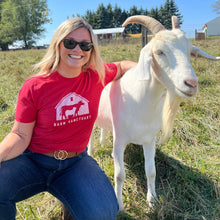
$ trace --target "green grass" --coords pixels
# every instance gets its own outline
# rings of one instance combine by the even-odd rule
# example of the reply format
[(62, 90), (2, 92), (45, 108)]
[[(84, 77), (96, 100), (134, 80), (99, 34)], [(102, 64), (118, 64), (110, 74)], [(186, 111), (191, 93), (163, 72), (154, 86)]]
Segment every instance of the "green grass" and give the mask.
[[(194, 69), (199, 79), (199, 94), (192, 100), (185, 100), (181, 103), (179, 111), (175, 120), (175, 124), (173, 134), (169, 141), (163, 145), (157, 146), (156, 159), (156, 167), (157, 171), (156, 188), (159, 200), (155, 207), (151, 209), (147, 206), (146, 199), (147, 185), (144, 170), (144, 158), (141, 146), (130, 144), (125, 151), (125, 167), (127, 176), (123, 188), (123, 196), (126, 212), (118, 216), (117, 220), (126, 220), (135, 219), (139, 220), (150, 219), (164, 219), (168, 220), (177, 219), (185, 219), (189, 220), (193, 219), (220, 220), (220, 214), (220, 106), (220, 61), (216, 62), (192, 57), (191, 61)], [(0, 52), (0, 128), (0, 141), (5, 136), (10, 129), (13, 123), (17, 96), (19, 90), (25, 79), (29, 78), (32, 74), (32, 65), (39, 61), (44, 54), (46, 50), (31, 50), (27, 51)], [(41, 193), (27, 200), (21, 202), (17, 204), (17, 219), (21, 220), (25, 219), (29, 220), (36, 219), (60, 219), (60, 206), (58, 201), (48, 193)], [(102, 44), (100, 47), (102, 56), (106, 62), (120, 61), (125, 59), (137, 61), (141, 47), (141, 42), (141, 40), (124, 43)], [(110, 132), (106, 143), (103, 147), (98, 143), (99, 129), (96, 127), (96, 147), (94, 156), (114, 184), (113, 158), (111, 158), (112, 144), (112, 136)], [(220, 56), (220, 39), (210, 39), (205, 41), (193, 41), (193, 44), (199, 47), (214, 56)]]

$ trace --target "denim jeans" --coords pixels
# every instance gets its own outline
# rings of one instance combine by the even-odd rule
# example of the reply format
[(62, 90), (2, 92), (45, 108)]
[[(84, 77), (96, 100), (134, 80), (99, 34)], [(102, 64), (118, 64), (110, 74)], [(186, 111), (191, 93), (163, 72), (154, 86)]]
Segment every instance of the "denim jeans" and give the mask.
[(80, 156), (64, 160), (59, 160), (42, 154), (34, 153), (28, 150), (26, 150), (23, 154), (11, 160), (7, 161), (1, 163), (0, 174), (0, 220), (11, 220), (15, 219), (16, 211), (16, 203), (43, 191), (47, 191), (63, 202), (70, 212), (75, 220), (115, 220), (118, 210), (118, 205), (114, 190), (108, 178), (93, 158), (88, 155), (86, 151), (78, 155)]

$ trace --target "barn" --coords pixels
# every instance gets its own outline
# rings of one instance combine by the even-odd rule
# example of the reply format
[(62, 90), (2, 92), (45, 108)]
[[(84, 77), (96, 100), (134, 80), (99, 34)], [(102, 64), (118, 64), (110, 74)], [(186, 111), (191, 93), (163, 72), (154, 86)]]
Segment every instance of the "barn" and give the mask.
[(119, 28), (115, 28), (99, 29), (94, 29), (93, 31), (95, 35), (96, 35), (99, 40), (106, 39), (111, 39), (119, 37), (124, 37), (125, 35), (125, 27), (121, 27)]
[(207, 33), (206, 31), (207, 36), (220, 36), (220, 16), (206, 23), (207, 27), (207, 31), (206, 29)]

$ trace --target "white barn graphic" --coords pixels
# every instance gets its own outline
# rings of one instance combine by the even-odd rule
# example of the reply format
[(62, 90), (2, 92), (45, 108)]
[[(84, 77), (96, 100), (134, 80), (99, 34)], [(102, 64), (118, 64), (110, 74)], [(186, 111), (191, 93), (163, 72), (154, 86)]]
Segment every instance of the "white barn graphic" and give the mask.
[(66, 120), (77, 117), (82, 115), (89, 114), (89, 111), (88, 100), (73, 92), (67, 95), (59, 102), (55, 108), (56, 110), (56, 120), (58, 121), (62, 120)]

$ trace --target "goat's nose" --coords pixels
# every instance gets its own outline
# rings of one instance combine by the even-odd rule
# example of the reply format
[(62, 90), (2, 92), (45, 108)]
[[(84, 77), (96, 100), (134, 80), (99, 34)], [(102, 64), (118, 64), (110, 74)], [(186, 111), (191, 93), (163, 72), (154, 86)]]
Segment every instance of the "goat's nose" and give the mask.
[(198, 84), (198, 80), (194, 79), (187, 79), (189, 80), (184, 80), (185, 85), (187, 85), (187, 86), (192, 88), (196, 88)]

